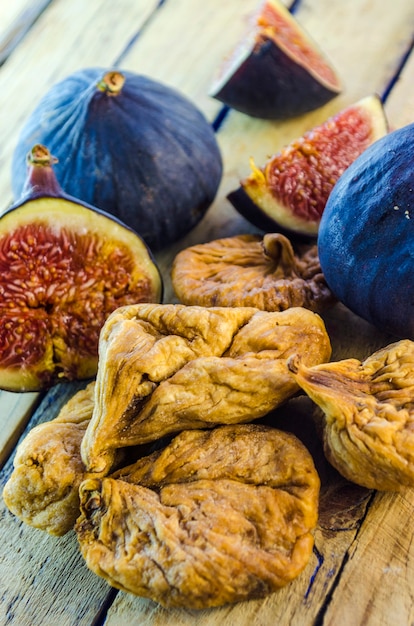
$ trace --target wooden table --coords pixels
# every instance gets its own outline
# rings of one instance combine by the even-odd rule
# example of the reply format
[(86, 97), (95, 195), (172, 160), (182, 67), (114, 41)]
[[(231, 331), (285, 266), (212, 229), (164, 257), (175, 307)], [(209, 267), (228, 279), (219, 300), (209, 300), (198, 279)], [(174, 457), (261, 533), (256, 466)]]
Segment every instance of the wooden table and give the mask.
[[(414, 552), (413, 539), (414, 491), (408, 489), (399, 494), (370, 492), (344, 481), (320, 458), (318, 464), (322, 482), (320, 518), (315, 534), (315, 551), (309, 564), (296, 581), (265, 599), (203, 612), (165, 610), (151, 602), (114, 590), (85, 568), (73, 532), (59, 540), (19, 522), (0, 501), (0, 623), (21, 626), (107, 625), (208, 626), (285, 626), (407, 626), (414, 623)], [(69, 73), (84, 66), (120, 67), (149, 75), (174, 86), (190, 97), (212, 122), (219, 117), (223, 107), (207, 93), (217, 67), (245, 30), (247, 16), (256, 6), (256, 0), (87, 0), (13, 0), (0, 6), (0, 209), (5, 210), (11, 201), (10, 176), (11, 156), (20, 126), (46, 88)], [(248, 170), (250, 155), (261, 165), (266, 157), (345, 106), (375, 91), (382, 97), (392, 129), (414, 121), (414, 56), (409, 54), (413, 44), (414, 10), (413, 0), (395, 0), (388, 6), (381, 0), (301, 0), (293, 8), (297, 18), (327, 54), (343, 80), (344, 92), (321, 109), (284, 123), (258, 121), (233, 111), (227, 114), (217, 133), (224, 160), (224, 177), (216, 200), (201, 224), (188, 237), (157, 256), (166, 284), (165, 303), (173, 300), (169, 277), (170, 262), (178, 250), (192, 243), (255, 230), (232, 209), (225, 196)], [(0, 488), (10, 475), (15, 444), (36, 423), (53, 418), (63, 404), (82, 384), (59, 385), (45, 394), (0, 392)], [(354, 356), (362, 359), (391, 340), (338, 304), (325, 318), (333, 346), (333, 359)], [(289, 407), (291, 428), (301, 434), (300, 425), (308, 406), (298, 403)], [(307, 441), (316, 452), (319, 444)]]

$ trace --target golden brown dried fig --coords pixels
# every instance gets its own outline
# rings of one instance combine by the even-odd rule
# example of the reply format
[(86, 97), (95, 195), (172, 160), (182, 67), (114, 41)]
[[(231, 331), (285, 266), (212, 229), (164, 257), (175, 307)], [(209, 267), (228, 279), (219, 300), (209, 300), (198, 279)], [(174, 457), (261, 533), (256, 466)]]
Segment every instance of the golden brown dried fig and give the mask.
[(88, 567), (115, 587), (156, 601), (166, 607), (206, 608), (265, 596), (291, 581), (304, 569), (312, 552), (313, 542), (312, 531), (316, 524), (319, 489), (319, 479), (310, 454), (296, 436), (268, 427), (250, 424), (218, 427), (210, 431), (183, 431), (164, 449), (138, 461), (135, 465), (104, 479), (86, 479), (81, 486), (81, 515), (76, 524), (80, 548)]
[(108, 318), (101, 333), (99, 351), (99, 360), (93, 416), (82, 442), (82, 456), (88, 471), (104, 475), (110, 471), (115, 451), (126, 446), (143, 444), (182, 430), (252, 421), (264, 415), (296, 393), (299, 388), (287, 368), (286, 361), (291, 354), (300, 353), (309, 366), (329, 359), (331, 352), (330, 342), (323, 322), (317, 314), (303, 308), (293, 308), (283, 312), (263, 312), (250, 307), (210, 308), (169, 304), (163, 305), (139, 304), (121, 308)]
[(48, 422), (39, 424), (33, 428), (18, 446), (14, 462), (14, 469), (3, 490), (3, 499), (9, 510), (27, 524), (48, 532), (53, 535), (60, 536), (71, 530), (79, 514), (79, 499), (78, 488), (85, 475), (85, 469), (81, 459), (80, 450), (81, 441), (92, 415), (94, 383), (90, 383), (85, 389), (78, 392), (64, 405), (56, 418)]
[(401, 340), (376, 352), (362, 362), (356, 359), (350, 359), (308, 367), (295, 357), (289, 360), (288, 364), (297, 382), (316, 404), (323, 410), (325, 417), (322, 427), (325, 454), (334, 467), (347, 479), (367, 488), (398, 491), (404, 486), (414, 486), (414, 341)]
[(269, 234), (262, 236), (256, 235), (242, 235), (219, 239), (187, 248), (178, 253), (174, 260), (171, 274), (173, 287), (178, 298), (183, 304), (206, 306), (252, 306), (262, 310), (273, 311), (280, 311), (291, 307), (302, 306), (316, 312), (322, 312), (334, 303), (334, 298), (326, 283), (320, 267), (316, 245), (301, 245), (294, 247), (287, 237), (279, 233)]

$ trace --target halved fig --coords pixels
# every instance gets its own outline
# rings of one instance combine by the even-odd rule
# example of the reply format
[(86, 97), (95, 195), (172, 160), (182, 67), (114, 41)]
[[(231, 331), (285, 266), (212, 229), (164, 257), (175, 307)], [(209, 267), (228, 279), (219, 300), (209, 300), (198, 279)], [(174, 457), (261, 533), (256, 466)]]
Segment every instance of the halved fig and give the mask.
[(28, 176), (24, 197), (0, 218), (0, 388), (15, 391), (33, 391), (48, 387), (60, 380), (86, 379), (95, 375), (97, 369), (99, 332), (107, 316), (119, 306), (141, 302), (159, 302), (162, 297), (162, 279), (149, 249), (137, 234), (117, 219), (64, 193), (57, 182), (53, 169), (53, 158), (45, 146), (35, 145), (28, 155)]
[(251, 116), (266, 119), (287, 119), (318, 108), (339, 94), (342, 88), (336, 72), (319, 47), (305, 31), (285, 6), (278, 0), (265, 0), (254, 14), (248, 32), (221, 68), (210, 90), (210, 95), (235, 109)]
[(320, 125), (315, 127), (277, 153), (270, 157), (261, 169), (251, 162), (252, 173), (241, 182), (241, 186), (228, 194), (228, 199), (239, 213), (256, 226), (268, 232), (279, 230), (311, 237), (317, 236), (320, 220), (329, 196), (335, 184), (341, 175), (362, 152), (378, 139), (387, 134), (388, 125), (382, 102), (377, 95), (372, 94), (343, 109)]

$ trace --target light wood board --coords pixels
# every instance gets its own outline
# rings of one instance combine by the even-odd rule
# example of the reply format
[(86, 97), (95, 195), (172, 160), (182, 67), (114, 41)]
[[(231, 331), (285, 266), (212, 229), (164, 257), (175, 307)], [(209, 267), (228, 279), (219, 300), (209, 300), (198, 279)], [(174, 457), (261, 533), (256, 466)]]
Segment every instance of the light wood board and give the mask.
[[(413, 556), (411, 524), (414, 496), (410, 490), (399, 495), (374, 493), (347, 484), (321, 460), (322, 493), (320, 521), (315, 536), (315, 552), (305, 571), (295, 582), (266, 599), (208, 611), (168, 611), (148, 601), (112, 590), (88, 570), (80, 558), (74, 534), (58, 540), (21, 524), (0, 504), (0, 573), (2, 584), (0, 599), (0, 624), (84, 626), (98, 622), (107, 613), (106, 626), (190, 626), (275, 626), (381, 626), (408, 625), (414, 621), (411, 599), (414, 593)], [(247, 18), (258, 3), (248, 0), (242, 3), (231, 0), (167, 0), (161, 4), (154, 0), (97, 1), (53, 0), (0, 69), (0, 167), (1, 211), (11, 202), (9, 166), (13, 149), (22, 121), (50, 84), (84, 65), (118, 66), (150, 75), (182, 90), (213, 120), (222, 108), (208, 93), (216, 69), (244, 31)], [(174, 300), (169, 277), (171, 261), (178, 250), (192, 243), (256, 230), (235, 212), (225, 197), (247, 171), (250, 155), (259, 164), (285, 144), (347, 105), (373, 92), (384, 95), (392, 84), (385, 106), (392, 128), (413, 121), (413, 93), (414, 63), (410, 58), (401, 71), (400, 65), (412, 43), (414, 28), (414, 5), (411, 0), (395, 0), (388, 11), (381, 0), (307, 0), (297, 3), (295, 16), (330, 58), (344, 82), (344, 93), (319, 110), (286, 122), (265, 122), (231, 111), (217, 134), (224, 160), (224, 175), (217, 198), (203, 221), (185, 238), (157, 256), (166, 283), (166, 302)], [(333, 359), (348, 356), (363, 358), (391, 340), (338, 304), (325, 318), (333, 342)], [(0, 392), (0, 463), (4, 462), (40, 396)], [(52, 417), (77, 387), (69, 385), (50, 390), (26, 428)], [(291, 425), (300, 424), (308, 407), (306, 402), (291, 404)], [(5, 465), (0, 478), (1, 487), (11, 470), (11, 458)]]

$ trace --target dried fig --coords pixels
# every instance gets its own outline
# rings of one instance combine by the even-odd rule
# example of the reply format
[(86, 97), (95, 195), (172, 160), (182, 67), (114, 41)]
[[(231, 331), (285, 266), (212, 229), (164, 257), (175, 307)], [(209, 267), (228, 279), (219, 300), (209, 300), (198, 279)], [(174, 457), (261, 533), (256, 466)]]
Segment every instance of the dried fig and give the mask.
[(322, 429), (325, 453), (328, 459), (345, 478), (367, 488), (398, 491), (404, 486), (414, 486), (414, 341), (401, 340), (376, 352), (362, 362), (356, 359), (350, 359), (308, 367), (301, 360), (294, 357), (288, 361), (288, 366), (296, 381), (311, 398), (323, 410), (325, 417)]
[(322, 312), (334, 303), (334, 298), (324, 279), (319, 262), (316, 244), (293, 246), (287, 237), (279, 233), (268, 234), (263, 237), (259, 235), (242, 235), (225, 238), (190, 247), (179, 252), (174, 260), (171, 273), (173, 287), (178, 298), (183, 304), (206, 306), (252, 306), (262, 310), (273, 311), (280, 311), (291, 307), (302, 306), (316, 312)]
[(81, 441), (92, 415), (93, 405), (94, 383), (90, 383), (85, 389), (78, 392), (65, 404), (55, 419), (35, 426), (18, 446), (14, 461), (14, 469), (3, 490), (3, 499), (9, 510), (27, 524), (48, 532), (53, 535), (60, 536), (71, 530), (79, 514), (79, 485), (85, 477), (85, 469), (81, 459), (80, 450)]
[(82, 554), (89, 568), (117, 588), (154, 600), (167, 607), (206, 608), (253, 598), (262, 598), (294, 579), (305, 567), (311, 554), (313, 543), (312, 531), (316, 524), (319, 489), (319, 479), (310, 454), (296, 436), (268, 427), (250, 424), (218, 427), (211, 431), (194, 430), (181, 432), (166, 448), (138, 461), (135, 465), (104, 479), (89, 478), (81, 484), (81, 514), (75, 526)]
[(100, 337), (99, 360), (93, 416), (82, 442), (82, 456), (89, 471), (104, 474), (109, 473), (116, 449), (145, 443), (182, 430), (252, 421), (262, 416), (296, 393), (299, 388), (287, 368), (286, 361), (290, 355), (299, 352), (309, 366), (329, 359), (331, 352), (330, 342), (323, 322), (318, 315), (306, 309), (297, 307), (283, 312), (264, 312), (251, 307), (203, 307), (167, 304), (163, 305), (139, 304), (120, 308), (107, 319)]

